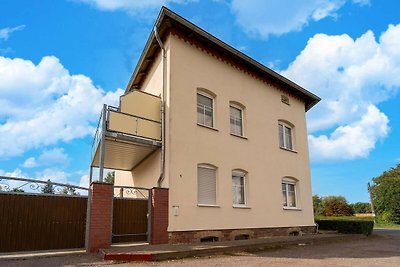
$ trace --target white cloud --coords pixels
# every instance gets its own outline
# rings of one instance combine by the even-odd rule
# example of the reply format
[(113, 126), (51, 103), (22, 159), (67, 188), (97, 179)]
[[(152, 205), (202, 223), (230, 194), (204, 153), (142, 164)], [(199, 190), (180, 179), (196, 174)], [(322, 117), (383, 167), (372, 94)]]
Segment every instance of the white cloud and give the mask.
[(370, 0), (353, 0), (351, 1), (355, 4), (357, 4), (361, 6), (367, 6), (371, 5)]
[[(309, 140), (313, 160), (326, 159), (352, 159), (367, 156), (374, 147), (376, 142), (385, 138), (389, 129), (387, 116), (378, 110), (377, 105), (391, 98), (399, 91), (400, 85), (400, 25), (391, 25), (380, 35), (378, 42), (370, 30), (355, 40), (346, 34), (335, 36), (331, 36), (324, 34), (318, 34), (311, 38), (304, 49), (282, 74), (320, 96), (323, 100), (308, 113), (308, 126), (311, 133)], [(318, 135), (318, 131), (331, 132), (330, 135)]]
[(68, 180), (69, 174), (61, 170), (52, 168), (47, 168), (42, 171), (36, 173), (36, 177), (35, 179), (43, 181), (47, 181), (49, 180), (53, 182), (62, 183), (69, 183)]
[(10, 34), (16, 31), (19, 31), (24, 29), (25, 27), (25, 25), (18, 25), (20, 26), (12, 27), (13, 28), (8, 27), (0, 29), (0, 39), (7, 40), (9, 38)]
[(1, 169), (0, 170), (0, 176), (12, 177), (23, 178), (28, 178), (28, 175), (22, 172), (22, 170), (18, 168), (17, 167), (14, 171), (8, 172), (10, 171), (5, 171)]
[(251, 34), (265, 38), (272, 34), (273, 35), (279, 35), (293, 31), (299, 31), (311, 20), (320, 20), (328, 16), (334, 16), (336, 11), (346, 2), (342, 0), (335, 0), (331, 1), (327, 0), (321, 0), (293, 1), (289, 0), (275, 1), (249, 0), (250, 1), (233, 0), (231, 4), (231, 8), (235, 15), (237, 24), (247, 32)]
[(79, 184), (80, 187), (84, 187), (88, 188), (89, 186), (89, 175), (85, 174), (86, 175), (82, 175), (80, 179)]
[(161, 8), (161, 6), (166, 5), (172, 3), (184, 4), (190, 2), (194, 2), (198, 0), (133, 0), (135, 1), (129, 0), (76, 0), (84, 3), (92, 5), (101, 10), (111, 11), (120, 10), (127, 11), (130, 13), (136, 13), (141, 11), (147, 9)]
[(340, 126), (333, 131), (330, 136), (322, 135), (316, 137), (312, 135), (309, 136), (310, 149), (312, 158), (316, 161), (328, 160), (334, 158), (347, 159), (363, 158), (367, 157), (370, 151), (375, 148), (375, 143), (379, 140), (387, 136), (389, 129), (387, 116), (381, 112), (375, 107), (375, 106), (370, 105), (366, 114), (364, 114), (360, 120), (348, 125)]
[(55, 144), (61, 141), (69, 141), (76, 138), (80, 138), (92, 134), (103, 103), (116, 105), (123, 90), (119, 89), (114, 92), (105, 92), (100, 88), (94, 85), (90, 78), (83, 75), (72, 75), (63, 66), (56, 57), (52, 56), (43, 57), (41, 61), (36, 65), (31, 61), (18, 58), (13, 59), (0, 56), (0, 104), (2, 108), (0, 112), (0, 133), (4, 138), (0, 138), (0, 157), (10, 157), (20, 155), (31, 149)]
[(38, 166), (38, 165), (35, 158), (34, 157), (30, 157), (26, 159), (22, 165), (22, 167), (28, 168), (32, 168)]
[(64, 166), (68, 165), (69, 161), (69, 157), (65, 153), (63, 148), (54, 148), (49, 150), (47, 149), (43, 150), (41, 154), (39, 156), (37, 161), (35, 157), (30, 157), (26, 159), (22, 166), (26, 168), (31, 168), (41, 166)]
[(67, 154), (66, 155), (63, 148), (55, 148), (48, 150), (44, 150), (41, 154), (38, 159), (38, 163), (41, 165), (45, 166), (58, 165), (67, 165), (69, 161), (69, 158)]
[[(347, 0), (285, 0), (275, 1), (253, 0), (241, 1), (243, 0), (232, 0), (231, 5), (231, 10), (236, 16), (236, 23), (247, 32), (251, 34), (262, 38), (266, 38), (270, 35), (279, 35), (294, 31), (299, 31), (311, 21), (318, 21), (327, 17), (337, 17), (337, 11), (345, 4)], [(353, 0), (353, 4), (363, 5), (367, 4), (368, 0)]]

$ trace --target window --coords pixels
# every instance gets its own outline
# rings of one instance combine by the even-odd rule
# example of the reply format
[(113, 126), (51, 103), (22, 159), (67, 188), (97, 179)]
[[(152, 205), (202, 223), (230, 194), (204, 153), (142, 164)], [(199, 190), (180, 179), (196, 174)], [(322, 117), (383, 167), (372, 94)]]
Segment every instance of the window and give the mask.
[(245, 185), (245, 173), (241, 171), (233, 171), (232, 174), (232, 189), (233, 205), (242, 205), (242, 206), (246, 205)]
[(278, 125), (279, 129), (279, 144), (281, 148), (290, 149), (288, 150), (293, 150), (293, 127), (289, 125), (286, 123), (280, 121)]
[(214, 127), (214, 104), (213, 97), (207, 94), (202, 92), (198, 92), (197, 95), (197, 123), (207, 126), (212, 127)]
[(216, 205), (216, 167), (210, 165), (204, 164), (200, 164), (197, 169), (198, 175), (198, 204), (205, 205)]
[(285, 95), (281, 95), (281, 101), (286, 104), (289, 105), (290, 105), (289, 98)]
[(236, 105), (231, 104), (230, 107), (230, 130), (231, 134), (240, 135), (238, 136), (243, 136), (243, 109), (239, 107)]
[(296, 194), (296, 181), (292, 179), (283, 179), (282, 182), (282, 191), (283, 203), (283, 207), (290, 208), (295, 208), (297, 207)]

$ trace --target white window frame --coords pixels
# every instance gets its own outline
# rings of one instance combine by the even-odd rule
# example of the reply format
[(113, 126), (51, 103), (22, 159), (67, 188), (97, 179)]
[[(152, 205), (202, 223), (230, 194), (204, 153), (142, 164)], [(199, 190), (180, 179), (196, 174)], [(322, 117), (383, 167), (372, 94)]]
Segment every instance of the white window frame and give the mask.
[[(283, 196), (283, 190), (282, 186), (285, 185), (285, 190), (286, 204), (285, 206), (284, 199), (282, 199), (282, 205), (284, 209), (299, 209), (298, 196), (298, 181), (292, 178), (291, 178), (286, 177), (282, 179), (281, 184), (281, 188), (282, 198)], [(295, 206), (289, 206), (289, 185), (293, 185), (294, 187), (294, 194)]]
[[(291, 125), (282, 121), (278, 121), (278, 135), (279, 139), (278, 140), (280, 148), (282, 148), (288, 150), (295, 151), (294, 146), (294, 126)], [(291, 148), (289, 147), (289, 143), (288, 145), (286, 139), (287, 129), (285, 128), (289, 128), (290, 129), (291, 143)], [(282, 146), (280, 142), (281, 138), (281, 133), (279, 127), (282, 126), (282, 137), (283, 143)]]
[[(233, 170), (232, 172), (232, 176), (231, 180), (232, 184), (232, 201), (233, 207), (247, 207), (247, 172), (240, 170)], [(234, 203), (234, 193), (233, 186), (234, 186), (233, 182), (233, 178), (234, 176), (238, 176), (243, 178), (243, 190), (244, 202), (243, 204), (239, 203)]]
[[(218, 191), (217, 180), (218, 182), (217, 175), (217, 167), (213, 165), (205, 163), (203, 163), (197, 165), (197, 206), (204, 207), (219, 207), (217, 204)], [(213, 203), (200, 203), (199, 198), (199, 182), (198, 169), (201, 168), (210, 169), (215, 171), (215, 202)]]
[[(236, 104), (232, 103), (230, 103), (229, 108), (229, 117), (230, 129), (230, 133), (233, 135), (244, 137), (245, 136), (244, 131), (244, 108)], [(231, 107), (239, 110), (241, 114), (241, 119), (240, 117), (241, 123), (241, 134), (236, 133), (232, 132), (231, 127), (231, 120), (232, 116), (231, 111)], [(235, 125), (236, 127), (236, 124)]]
[[(200, 125), (211, 128), (215, 128), (216, 123), (215, 120), (215, 96), (212, 95), (200, 90), (198, 90), (196, 96), (196, 112), (197, 118), (196, 116), (197, 124)], [(199, 104), (197, 100), (197, 95), (200, 95), (205, 97), (211, 99), (212, 103), (212, 124), (211, 126), (204, 123), (205, 121), (205, 116), (203, 113), (203, 122), (199, 122), (198, 119), (198, 111), (197, 111)], [(204, 107), (203, 110), (204, 112)]]

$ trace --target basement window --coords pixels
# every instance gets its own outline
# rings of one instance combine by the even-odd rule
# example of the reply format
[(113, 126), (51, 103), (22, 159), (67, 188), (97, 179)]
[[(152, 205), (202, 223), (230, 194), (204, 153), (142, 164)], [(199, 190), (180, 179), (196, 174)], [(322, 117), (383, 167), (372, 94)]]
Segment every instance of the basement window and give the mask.
[(249, 239), (249, 235), (247, 234), (241, 234), (236, 236), (235, 235), (235, 240), (248, 240)]
[(200, 239), (200, 242), (217, 242), (219, 240), (218, 237), (214, 236), (206, 236), (208, 237), (204, 237)]

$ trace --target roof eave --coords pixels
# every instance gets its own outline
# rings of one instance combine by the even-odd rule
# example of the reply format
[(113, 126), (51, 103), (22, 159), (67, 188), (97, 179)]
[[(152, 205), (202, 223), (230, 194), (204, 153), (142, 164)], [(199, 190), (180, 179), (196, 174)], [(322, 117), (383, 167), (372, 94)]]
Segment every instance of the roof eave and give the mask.
[[(162, 7), (155, 23), (155, 27), (160, 27), (166, 15), (167, 16), (198, 34), (211, 42), (216, 44), (234, 55), (235, 55), (251, 65), (252, 65), (269, 75), (281, 82), (289, 86), (290, 88), (295, 90), (297, 94), (301, 95), (305, 101), (305, 110), (307, 111), (317, 104), (321, 99), (317, 96), (304, 88), (265, 66), (241, 52), (207, 32), (165, 7)], [(131, 88), (133, 83), (136, 78), (147, 55), (153, 43), (156, 42), (154, 31), (152, 30), (147, 41), (144, 49), (141, 55), (125, 91), (126, 94)]]

